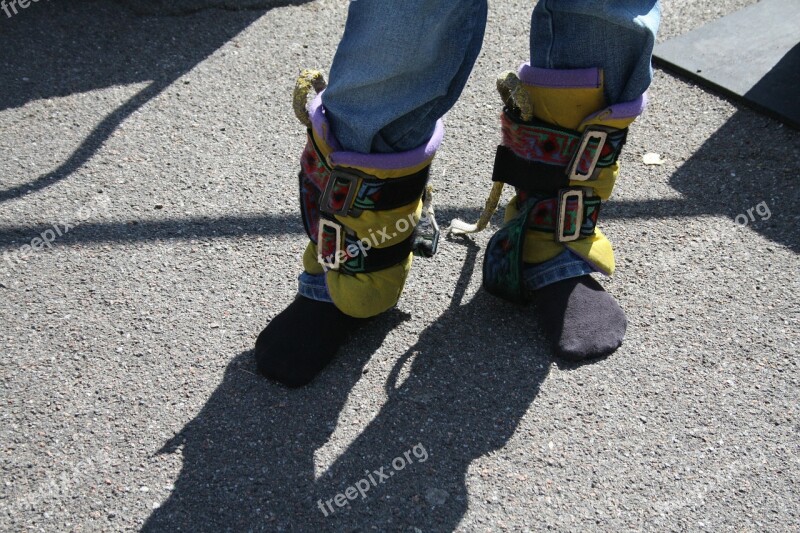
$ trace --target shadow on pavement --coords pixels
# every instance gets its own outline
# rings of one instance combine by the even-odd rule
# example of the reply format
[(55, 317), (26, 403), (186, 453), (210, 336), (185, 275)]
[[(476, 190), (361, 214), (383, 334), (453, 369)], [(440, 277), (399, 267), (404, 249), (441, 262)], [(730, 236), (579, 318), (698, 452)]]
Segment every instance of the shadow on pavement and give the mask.
[(0, 49), (4, 50), (0, 75), (0, 110), (19, 107), (32, 100), (66, 96), (112, 86), (147, 82), (143, 89), (101, 121), (67, 160), (54, 170), (18, 187), (0, 190), (0, 202), (16, 198), (25, 192), (40, 190), (66, 178), (90, 159), (124, 120), (272, 8), (306, 3), (311, 0), (261, 0), (261, 10), (254, 1), (247, 2), (247, 10), (196, 9), (191, 7), (214, 2), (182, 0), (177, 3), (193, 16), (157, 16), (160, 12), (173, 13), (175, 9), (167, 10), (158, 2), (152, 2), (154, 16), (146, 15), (144, 0), (76, 0), (68, 2), (52, 2), (33, 4), (10, 19), (1, 14)]
[[(478, 263), (478, 246), (467, 241), (470, 251), (450, 307), (420, 335), (417, 343), (398, 359), (386, 389), (389, 397), (378, 414), (320, 477), (315, 479), (314, 452), (330, 440), (342, 409), (372, 354), (403, 318), (398, 312), (387, 314), (354, 338), (333, 365), (308, 388), (290, 391), (257, 376), (251, 352), (239, 354), (228, 366), (224, 379), (197, 417), (163, 447), (160, 453), (183, 453), (183, 466), (171, 497), (151, 515), (144, 527), (146, 531), (353, 530), (374, 527), (380, 531), (417, 527), (424, 531), (452, 531), (467, 511), (466, 473), (472, 461), (504, 446), (533, 402), (549, 370), (550, 356), (526, 312), (480, 292), (469, 302), (462, 302), (471, 269)], [(25, 190), (41, 190), (65, 178), (90, 159), (114, 129), (132, 113), (253, 22), (267, 10), (217, 11), (185, 17), (142, 17), (109, 1), (78, 0), (43, 4), (4, 25), (0, 45), (7, 52), (1, 79), (0, 110), (18, 107), (31, 100), (73, 94), (113, 85), (148, 82), (147, 86), (98, 124), (78, 149), (59, 168), (23, 186), (0, 191), (0, 202), (16, 198)], [(614, 219), (657, 218), (721, 215), (732, 219), (765, 200), (772, 217), (749, 222), (749, 228), (796, 251), (800, 250), (799, 191), (796, 182), (800, 145), (796, 134), (751, 113), (738, 112), (673, 175), (669, 183), (686, 197), (680, 200), (610, 203), (604, 215)], [(427, 452), (428, 460), (415, 462), (349, 505), (326, 517), (317, 504), (330, 498), (420, 444)], [(267, 215), (245, 220), (246, 232), (235, 217), (221, 225), (210, 219), (188, 235), (236, 236), (247, 232), (268, 234), (286, 218)], [(130, 241), (128, 227), (117, 224), (97, 224), (69, 236), (68, 242), (87, 240)], [(180, 236), (180, 223), (139, 226), (133, 240)], [(29, 227), (0, 231), (0, 241), (26, 233)], [(274, 6), (304, 3), (295, 1), (274, 2)], [(443, 220), (461, 215), (452, 211)], [(529, 319), (530, 329), (519, 327)]]
[[(396, 530), (453, 531), (468, 509), (467, 472), (471, 462), (507, 444), (549, 372), (550, 356), (544, 342), (535, 336), (535, 326), (524, 332), (519, 326), (529, 319), (525, 311), (499, 301), (481, 291), (468, 303), (461, 302), (471, 269), (479, 262), (479, 247), (467, 239), (470, 249), (450, 307), (419, 336), (417, 343), (398, 359), (386, 386), (388, 399), (377, 415), (317, 480), (314, 473), (314, 453), (330, 439), (342, 408), (368, 359), (394, 324), (389, 316), (375, 330), (352, 341), (345, 354), (309, 388), (291, 392), (240, 369), (256, 372), (249, 352), (232, 361), (225, 379), (198, 417), (164, 448), (166, 452), (182, 445), (184, 466), (171, 496), (148, 520), (145, 531), (210, 530), (321, 531)], [(750, 228), (797, 251), (798, 244), (797, 214), (798, 189), (792, 181), (798, 155), (796, 133), (777, 127), (775, 122), (749, 112), (739, 112), (719, 130), (671, 177), (671, 183), (686, 199), (661, 202), (612, 202), (611, 218), (662, 218), (712, 215), (735, 218), (763, 200), (770, 206), (771, 218), (750, 223)], [(421, 444), (429, 459), (412, 463), (343, 508), (325, 507), (326, 503), (383, 466), (388, 473), (393, 460)]]
[[(469, 254), (449, 309), (419, 336), (419, 341), (397, 360), (385, 387), (389, 398), (378, 414), (320, 477), (315, 479), (314, 452), (330, 439), (341, 410), (364, 365), (397, 320), (391, 314), (352, 341), (333, 365), (306, 389), (288, 390), (256, 376), (251, 352), (241, 354), (230, 363), (223, 381), (196, 418), (162, 449), (165, 454), (182, 447), (183, 467), (171, 496), (147, 521), (144, 531), (313, 531), (398, 530), (452, 531), (467, 511), (466, 469), (476, 459), (505, 446), (535, 398), (549, 370), (549, 355), (539, 348), (541, 340), (518, 326), (528, 320), (524, 312), (481, 292), (465, 305), (462, 300), (479, 248), (470, 242)], [(428, 454), (410, 455), (412, 462), (366, 492), (366, 496), (325, 515), (319, 506), (383, 466), (388, 474), (393, 460), (416, 447)]]
[[(797, 173), (800, 166), (800, 134), (776, 121), (748, 110), (737, 112), (720, 128), (670, 177), (670, 185), (685, 196), (680, 199), (633, 201), (610, 201), (601, 216), (610, 219), (650, 219), (682, 217), (719, 216), (730, 219), (729, 234), (719, 236), (721, 241), (736, 238), (737, 222), (742, 226), (742, 215), (747, 217), (746, 229), (753, 231), (796, 252), (800, 252), (800, 187), (797, 182)], [(754, 209), (762, 202), (766, 202), (769, 216), (762, 216)]]
[[(260, 236), (294, 234), (305, 234), (298, 210), (297, 214), (234, 215), (213, 218), (204, 216), (178, 219), (165, 219), (141, 222), (134, 220), (123, 222), (74, 222), (73, 227), (58, 244), (67, 245), (97, 243), (115, 243), (148, 242), (164, 239), (231, 238), (249, 236)], [(0, 248), (22, 244), (52, 227), (52, 225), (44, 226), (26, 226), (0, 227)], [(437, 219), (441, 225), (447, 225), (454, 217), (469, 220), (477, 219), (480, 213), (479, 209), (452, 209), (441, 207), (437, 210)]]
[[(797, 180), (800, 167), (800, 134), (774, 120), (748, 110), (741, 110), (736, 113), (702, 145), (670, 179), (670, 185), (685, 195), (689, 204), (708, 214), (720, 215), (731, 220), (733, 234), (737, 228), (734, 224), (747, 217), (746, 229), (756, 232), (770, 240), (784, 246), (800, 254), (800, 187)], [(753, 209), (763, 202), (767, 205), (769, 217)]]

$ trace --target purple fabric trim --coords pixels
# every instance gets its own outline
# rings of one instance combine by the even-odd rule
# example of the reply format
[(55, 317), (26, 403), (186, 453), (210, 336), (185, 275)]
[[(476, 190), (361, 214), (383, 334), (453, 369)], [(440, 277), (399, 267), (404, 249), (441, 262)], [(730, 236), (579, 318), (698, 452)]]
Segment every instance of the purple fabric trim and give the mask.
[(632, 101), (615, 104), (593, 114), (584, 119), (584, 123), (593, 119), (602, 114), (608, 114), (603, 116), (603, 120), (626, 119), (636, 118), (641, 115), (645, 108), (648, 100), (647, 93), (645, 93), (638, 98)]
[(648, 96), (646, 92), (634, 100), (629, 102), (625, 102), (612, 105), (610, 108), (612, 112), (611, 116), (609, 118), (615, 119), (634, 118), (642, 114), (648, 102)]
[(525, 63), (520, 67), (518, 75), (521, 81), (526, 84), (554, 88), (597, 88), (601, 86), (601, 71), (597, 68), (573, 69), (547, 69), (535, 67), (531, 67), (529, 63)]
[[(519, 77), (523, 83), (542, 87), (561, 88), (596, 88), (601, 86), (601, 72), (599, 68), (576, 69), (547, 69), (531, 67), (529, 63), (524, 63), (519, 70)], [(585, 121), (610, 110), (611, 114), (603, 118), (614, 119), (624, 119), (638, 117), (643, 112), (647, 102), (647, 94), (645, 93), (635, 100), (628, 102), (618, 103), (589, 116)]]
[(428, 142), (410, 151), (394, 153), (382, 153), (366, 154), (342, 151), (332, 153), (329, 157), (331, 164), (335, 166), (340, 165), (345, 166), (380, 169), (385, 170), (401, 169), (419, 165), (433, 156), (441, 144), (444, 133), (443, 121), (437, 120), (433, 136)]
[(388, 153), (366, 154), (356, 152), (342, 151), (340, 145), (333, 135), (325, 115), (320, 92), (309, 105), (309, 115), (314, 130), (317, 134), (322, 136), (325, 142), (335, 151), (328, 156), (330, 164), (334, 166), (344, 166), (368, 168), (387, 170), (402, 169), (418, 165), (431, 158), (439, 148), (444, 135), (444, 126), (442, 120), (437, 120), (432, 138), (426, 143), (410, 151), (395, 153)]
[(342, 149), (338, 142), (333, 136), (328, 122), (325, 116), (322, 104), (322, 98), (323, 90), (310, 102), (308, 109), (308, 113), (311, 120), (313, 130), (318, 134), (322, 136), (326, 143), (334, 150)]

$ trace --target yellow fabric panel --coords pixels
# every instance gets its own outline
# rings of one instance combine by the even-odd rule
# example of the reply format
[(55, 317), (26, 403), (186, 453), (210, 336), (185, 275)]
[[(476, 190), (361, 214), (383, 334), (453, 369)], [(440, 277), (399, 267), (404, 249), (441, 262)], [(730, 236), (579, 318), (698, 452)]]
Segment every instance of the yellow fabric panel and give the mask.
[(593, 189), (595, 194), (600, 197), (603, 201), (607, 200), (611, 194), (619, 172), (619, 167), (618, 163), (614, 163), (613, 165), (599, 170), (597, 174), (597, 179), (589, 181), (580, 181), (572, 180), (568, 183), (570, 187), (587, 187)]
[(316, 275), (324, 273), (324, 271), (317, 258), (318, 253), (316, 245), (310, 240), (303, 255), (303, 266), (305, 271), (312, 275)]
[(552, 88), (524, 85), (533, 104), (534, 117), (544, 121), (565, 128), (576, 130), (587, 116), (603, 108), (605, 104), (602, 85), (597, 88), (577, 89)]
[[(325, 273), (329, 293), (336, 307), (345, 314), (358, 318), (366, 318), (377, 315), (393, 307), (399, 299), (413, 260), (412, 253), (405, 260), (398, 264), (380, 271), (363, 274), (350, 275), (332, 271)], [(355, 232), (358, 238), (367, 238), (375, 248), (383, 248), (400, 243), (413, 233), (415, 224), (421, 218), (423, 203), (421, 199), (395, 209), (383, 211), (363, 211), (359, 217), (334, 216), (338, 221)], [(350, 167), (382, 179), (390, 179), (415, 173), (429, 165), (433, 157), (415, 166), (401, 169), (386, 170), (363, 167)], [(317, 260), (317, 246), (310, 241), (302, 258), (305, 271), (311, 274), (322, 274), (324, 270)], [(328, 159), (332, 151), (330, 147), (324, 140), (323, 132), (311, 131), (317, 146), (324, 158)], [(397, 224), (401, 219), (405, 219), (409, 224)]]
[(634, 122), (635, 118), (611, 119), (606, 118), (611, 114), (611, 109), (609, 108), (593, 117), (589, 118), (582, 122), (579, 129), (582, 131), (587, 127), (591, 125), (600, 125), (618, 129), (623, 129), (628, 127)]
[[(367, 274), (358, 274), (353, 276), (331, 271), (326, 274), (326, 280), (331, 298), (338, 309), (344, 313), (357, 318), (365, 318), (377, 315), (393, 307), (399, 299), (413, 260), (413, 254), (409, 254), (408, 258), (399, 264), (384, 270)], [(324, 272), (317, 260), (317, 247), (313, 242), (309, 242), (303, 257), (304, 270), (310, 274), (317, 275)]]
[[(420, 164), (412, 167), (397, 169), (380, 169), (365, 167), (352, 167), (371, 175), (380, 179), (388, 179), (406, 176), (417, 172), (430, 165), (433, 158), (432, 157)], [(349, 168), (345, 165), (340, 165), (344, 168)]]
[[(423, 202), (421, 200), (396, 209), (384, 211), (365, 211), (358, 217), (352, 217), (334, 216), (338, 221), (354, 231), (360, 239), (367, 238), (377, 248), (383, 248), (398, 244), (413, 233), (414, 229), (409, 216), (413, 214), (413, 222), (418, 221), (421, 217)], [(398, 223), (401, 219), (405, 219), (408, 225), (400, 223), (398, 228)], [(385, 240), (387, 234), (389, 239)]]
[(566, 244), (567, 247), (578, 255), (582, 257), (603, 273), (608, 276), (612, 275), (615, 269), (615, 259), (612, 244), (599, 228), (597, 228), (594, 235), (590, 238), (583, 239)]
[(366, 274), (346, 275), (338, 272), (330, 271), (326, 274), (326, 280), (331, 298), (338, 309), (344, 313), (357, 318), (366, 318), (377, 315), (393, 307), (399, 299), (413, 260), (413, 254), (409, 254), (406, 260), (387, 269)]

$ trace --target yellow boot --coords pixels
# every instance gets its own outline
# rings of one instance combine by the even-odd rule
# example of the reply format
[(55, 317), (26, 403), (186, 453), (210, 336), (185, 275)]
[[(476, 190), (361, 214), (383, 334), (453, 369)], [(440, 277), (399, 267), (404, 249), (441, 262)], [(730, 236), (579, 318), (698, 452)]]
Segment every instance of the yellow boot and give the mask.
[[(438, 236), (430, 209), (424, 201), (431, 163), (443, 135), (443, 125), (439, 122), (429, 143), (407, 152), (387, 154), (362, 154), (342, 150), (332, 133), (319, 94), (305, 112), (306, 95), (303, 87), (316, 80), (319, 91), (324, 86), (320, 75), (305, 71), (299, 80), (295, 98), (295, 110), (308, 129), (307, 143), (301, 158), (301, 170), (299, 175), (302, 219), (310, 241), (305, 252), (298, 298), (263, 330), (256, 343), (256, 357), (260, 371), (267, 376), (292, 386), (305, 385), (332, 359), (351, 331), (365, 319), (378, 315), (396, 305), (401, 294), (415, 254), (430, 256), (435, 252)], [(433, 233), (419, 231), (420, 220), (433, 226)]]
[(644, 100), (607, 107), (603, 94), (602, 71), (598, 69), (564, 70), (535, 69), (525, 65), (518, 74), (508, 73), (497, 82), (505, 104), (502, 120), (503, 140), (497, 151), (493, 175), (496, 190), (504, 184), (513, 185), (517, 193), (505, 209), (505, 225), (491, 238), (484, 259), (484, 285), (488, 291), (500, 297), (518, 302), (535, 301), (545, 332), (552, 338), (557, 355), (573, 360), (579, 360), (608, 355), (622, 343), (627, 323), (624, 313), (615, 300), (588, 274), (595, 272), (612, 275), (615, 265), (611, 243), (596, 226), (603, 201), (609, 198), (619, 172), (618, 158), (626, 139), (628, 127), (642, 111)]

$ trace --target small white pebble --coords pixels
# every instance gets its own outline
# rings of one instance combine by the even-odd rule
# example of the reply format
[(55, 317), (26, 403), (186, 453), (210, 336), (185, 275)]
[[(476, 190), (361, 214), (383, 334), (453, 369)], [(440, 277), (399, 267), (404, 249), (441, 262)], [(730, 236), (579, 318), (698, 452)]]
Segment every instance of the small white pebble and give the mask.
[(646, 153), (643, 157), (644, 164), (649, 165), (663, 165), (664, 161), (658, 153)]

